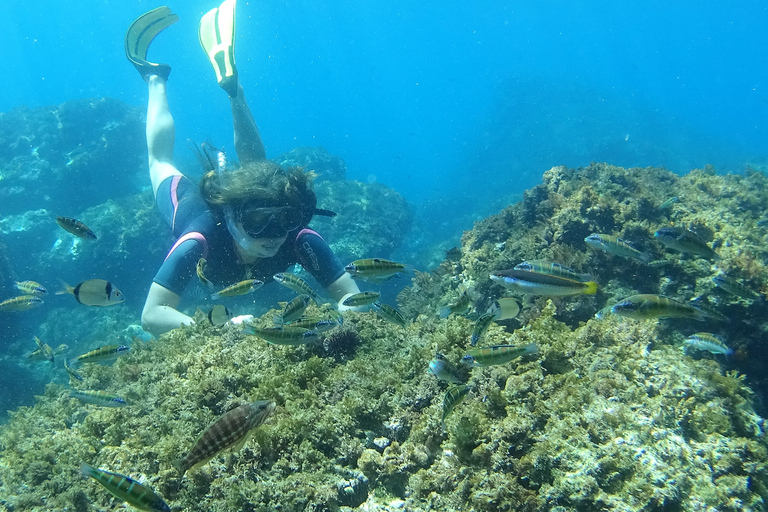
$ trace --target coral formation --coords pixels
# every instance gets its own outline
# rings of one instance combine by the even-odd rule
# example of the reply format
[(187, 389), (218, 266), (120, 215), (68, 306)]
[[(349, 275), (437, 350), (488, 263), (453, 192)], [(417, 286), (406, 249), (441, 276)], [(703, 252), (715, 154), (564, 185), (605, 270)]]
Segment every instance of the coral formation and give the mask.
[[(454, 253), (433, 273), (416, 273), (397, 306), (413, 322), (403, 329), (368, 313), (347, 312), (344, 324), (360, 337), (355, 356), (339, 362), (317, 346), (273, 346), (230, 325), (218, 329), (202, 321), (146, 343), (135, 341), (131, 352), (110, 366), (84, 365), (78, 389), (98, 389), (123, 395), (132, 405), (118, 409), (101, 409), (72, 400), (65, 385), (51, 383), (33, 407), (20, 408), (0, 431), (0, 504), (10, 511), (112, 509), (121, 506), (101, 489), (76, 474), (81, 461), (133, 477), (162, 495), (174, 510), (314, 511), (359, 510), (585, 510), (763, 510), (768, 496), (768, 454), (759, 397), (749, 388), (765, 376), (757, 343), (765, 334), (765, 303), (726, 295), (711, 283), (715, 262), (668, 253), (652, 240), (654, 229), (669, 224), (686, 226), (711, 241), (722, 259), (715, 265), (758, 291), (764, 290), (766, 253), (760, 205), (768, 202), (768, 180), (759, 173), (721, 177), (706, 169), (680, 177), (660, 169), (625, 169), (597, 163), (580, 171), (554, 167), (520, 202), (479, 223), (463, 237), (460, 257)], [(460, 289), (469, 289), (477, 312), (506, 292), (488, 279), (488, 272), (534, 258), (548, 258), (592, 274), (601, 286), (595, 297), (525, 300), (520, 316), (488, 327), (483, 344), (538, 344), (540, 354), (497, 366), (462, 370), (472, 391), (441, 427), (442, 401), (447, 385), (427, 373), (427, 364), (437, 351), (456, 363), (468, 349), (474, 315), (437, 319), (436, 309), (455, 300)], [(698, 302), (729, 317), (731, 323), (706, 326), (726, 334), (737, 353), (728, 360), (706, 353), (684, 354), (682, 339), (702, 326), (693, 320), (629, 320), (610, 315), (597, 320), (593, 314), (611, 301), (635, 292), (662, 293), (684, 300), (699, 296)], [(222, 454), (182, 479), (171, 465), (215, 418), (240, 404), (257, 399), (274, 400), (279, 407), (242, 450)], [(654, 256), (650, 265), (587, 249), (582, 239), (593, 232), (623, 236)], [(657, 209), (672, 194), (682, 198), (669, 209)]]

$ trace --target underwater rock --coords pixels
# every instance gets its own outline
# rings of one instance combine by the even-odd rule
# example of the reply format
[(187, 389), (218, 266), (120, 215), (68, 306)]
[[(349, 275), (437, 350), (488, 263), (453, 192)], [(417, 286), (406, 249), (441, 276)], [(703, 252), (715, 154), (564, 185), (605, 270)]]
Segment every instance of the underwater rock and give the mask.
[(59, 105), (32, 109), (21, 107), (0, 114), (0, 146), (6, 149), (0, 155), (0, 175), (3, 185), (0, 189), (0, 196), (5, 214), (19, 214), (30, 208), (45, 208), (63, 215), (98, 204), (108, 199), (135, 192), (137, 186), (146, 180), (146, 148), (143, 110), (129, 106), (119, 100), (107, 98), (73, 100)]
[(306, 171), (311, 171), (316, 174), (315, 183), (320, 183), (326, 181), (340, 181), (346, 179), (346, 164), (342, 158), (331, 154), (324, 148), (320, 147), (299, 147), (291, 150), (273, 159), (279, 164), (284, 167), (291, 167), (296, 166), (301, 167)]

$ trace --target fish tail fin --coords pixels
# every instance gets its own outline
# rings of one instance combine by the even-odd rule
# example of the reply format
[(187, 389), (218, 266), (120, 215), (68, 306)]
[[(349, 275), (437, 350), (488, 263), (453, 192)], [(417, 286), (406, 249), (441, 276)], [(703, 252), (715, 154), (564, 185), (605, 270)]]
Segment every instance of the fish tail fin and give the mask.
[(72, 369), (76, 367), (78, 364), (77, 356), (68, 360), (67, 361), (67, 366), (68, 366)]
[(220, 296), (221, 295), (217, 292), (210, 295), (210, 299), (213, 300), (218, 300)]
[(439, 308), (439, 310), (438, 315), (440, 319), (444, 319), (448, 317), (450, 314), (450, 306), (444, 306)]
[(586, 287), (584, 292), (585, 294), (589, 294), (591, 295), (596, 293), (597, 291), (597, 283), (594, 281), (590, 281), (584, 283)]
[(536, 343), (530, 343), (524, 347), (525, 351), (524, 351), (523, 355), (527, 355), (538, 354), (538, 347)]
[(62, 289), (56, 292), (56, 295), (73, 294), (74, 294), (74, 292), (75, 288), (71, 286), (63, 280), (59, 278), (59, 281), (62, 287)]
[(282, 327), (284, 326), (284, 321), (282, 316), (276, 313), (273, 317), (273, 324), (277, 326)]

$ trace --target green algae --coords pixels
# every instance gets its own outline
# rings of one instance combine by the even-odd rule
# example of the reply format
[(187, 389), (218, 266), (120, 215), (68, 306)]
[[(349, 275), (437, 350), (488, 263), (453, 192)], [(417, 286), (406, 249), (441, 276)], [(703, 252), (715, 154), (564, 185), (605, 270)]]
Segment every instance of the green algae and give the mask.
[[(463, 236), (461, 259), (444, 262), (434, 273), (417, 273), (399, 299), (399, 309), (414, 322), (403, 329), (380, 320), (374, 313), (347, 313), (344, 327), (355, 331), (362, 342), (351, 359), (335, 359), (319, 346), (273, 346), (230, 325), (217, 329), (202, 321), (144, 344), (134, 343), (131, 353), (109, 366), (83, 365), (81, 389), (100, 389), (124, 395), (132, 405), (121, 409), (100, 409), (68, 398), (68, 387), (51, 383), (33, 407), (19, 408), (0, 432), (0, 510), (112, 510), (121, 505), (77, 473), (81, 461), (131, 476), (161, 493), (174, 510), (395, 510), (650, 510), (759, 510), (765, 508), (768, 454), (758, 401), (748, 385), (762, 377), (757, 344), (768, 328), (758, 319), (764, 305), (727, 297), (711, 287), (712, 263), (668, 253), (652, 241), (653, 230), (670, 223), (696, 229), (716, 245), (722, 259), (717, 265), (760, 288), (767, 280), (764, 264), (767, 259), (758, 206), (768, 202), (764, 175), (717, 176), (706, 170), (679, 177), (660, 169), (625, 169), (598, 164), (577, 171), (554, 167), (522, 201), (481, 222)], [(471, 392), (441, 427), (442, 398), (447, 386), (427, 373), (428, 361), (439, 351), (456, 363), (468, 348), (474, 315), (437, 319), (437, 308), (454, 300), (461, 285), (470, 289), (478, 312), (504, 292), (487, 279), (490, 269), (507, 268), (529, 258), (547, 258), (595, 275), (601, 287), (596, 297), (527, 300), (518, 319), (491, 325), (482, 343), (538, 344), (540, 355), (493, 367), (463, 369)], [(729, 337), (737, 351), (731, 361), (682, 352), (681, 341), (697, 322), (629, 321), (610, 316), (598, 321), (592, 315), (607, 303), (635, 291), (662, 292), (687, 299), (696, 296), (731, 319)], [(180, 478), (172, 464), (218, 416), (242, 403), (254, 399), (274, 399), (279, 408), (239, 451), (221, 453), (200, 469)], [(665, 264), (650, 267), (586, 249), (582, 239), (593, 232), (611, 233), (632, 240)], [(656, 207), (672, 194), (682, 201), (663, 211)]]

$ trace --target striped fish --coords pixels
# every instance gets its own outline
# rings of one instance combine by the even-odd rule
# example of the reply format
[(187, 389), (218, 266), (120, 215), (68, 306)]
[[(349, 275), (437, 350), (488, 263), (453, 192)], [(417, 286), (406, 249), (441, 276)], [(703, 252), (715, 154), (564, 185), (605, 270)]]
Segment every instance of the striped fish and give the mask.
[(470, 390), (469, 385), (458, 385), (450, 388), (445, 393), (443, 402), (441, 422), (444, 430), (445, 430), (445, 421), (455, 408), (464, 398)]
[(650, 262), (650, 255), (640, 251), (635, 248), (629, 243), (621, 238), (615, 236), (604, 234), (599, 234), (593, 233), (584, 239), (585, 243), (591, 248), (604, 251), (617, 256), (633, 259), (646, 263)]
[(79, 399), (82, 402), (103, 407), (123, 407), (129, 404), (124, 398), (101, 391), (79, 390), (72, 390), (70, 393), (70, 397)]
[(293, 346), (306, 344), (317, 343), (320, 341), (319, 335), (316, 331), (290, 326), (282, 327), (260, 328), (248, 324), (243, 328), (244, 332), (254, 335), (263, 339), (271, 344), (282, 345), (289, 345)]
[(113, 495), (117, 498), (126, 502), (137, 509), (150, 512), (170, 512), (170, 507), (156, 494), (147, 487), (126, 476), (103, 470), (94, 468), (87, 464), (83, 463), (80, 470), (84, 476), (92, 478), (98, 482)]
[(72, 234), (80, 238), (85, 239), (96, 240), (97, 237), (93, 231), (80, 221), (74, 218), (58, 216), (56, 219), (57, 224), (63, 229)]
[(11, 298), (4, 301), (0, 302), (0, 312), (13, 312), (26, 311), (39, 306), (43, 304), (43, 300), (41, 298), (31, 295), (22, 295), (17, 297)]
[(254, 291), (259, 289), (265, 283), (257, 279), (247, 279), (227, 287), (209, 296), (213, 301), (223, 297), (230, 297), (243, 295), (254, 292)]
[(517, 358), (526, 355), (537, 353), (538, 348), (535, 342), (524, 346), (506, 345), (498, 345), (486, 347), (480, 347), (469, 350), (467, 354), (461, 359), (462, 363), (472, 366), (488, 366), (504, 364)]
[(273, 274), (273, 279), (280, 284), (300, 294), (305, 294), (310, 296), (318, 304), (318, 295), (306, 281), (300, 277), (294, 274), (286, 272)]
[(583, 294), (595, 294), (597, 290), (597, 283), (593, 281), (586, 282), (563, 278), (556, 275), (545, 274), (529, 271), (510, 269), (495, 271), (490, 275), (490, 279), (506, 287), (526, 294), (548, 296), (565, 296)]
[(369, 258), (356, 260), (346, 266), (345, 271), (350, 274), (353, 278), (366, 280), (375, 283), (380, 283), (394, 277), (400, 273), (406, 271), (406, 266), (403, 264), (379, 258)]
[(346, 298), (342, 303), (344, 306), (351, 307), (355, 307), (369, 305), (373, 303), (378, 301), (380, 297), (380, 293), (376, 292), (359, 292), (361, 293), (356, 293)]
[(470, 340), (472, 346), (474, 347), (487, 330), (494, 319), (495, 313), (487, 312), (482, 315), (476, 320), (474, 328)]
[(707, 351), (713, 354), (729, 356), (733, 354), (733, 350), (727, 346), (724, 339), (720, 336), (706, 332), (701, 332), (691, 335), (683, 341), (686, 345), (699, 350)]
[(39, 283), (29, 280), (19, 282), (15, 282), (15, 286), (18, 290), (24, 294), (39, 296), (40, 295), (44, 295), (48, 293), (47, 289)]
[(275, 402), (267, 400), (259, 400), (254, 402), (242, 405), (224, 414), (205, 430), (199, 437), (190, 451), (182, 458), (175, 461), (174, 466), (178, 469), (182, 476), (190, 469), (204, 464), (221, 451), (235, 445), (240, 445), (236, 450), (240, 448), (245, 441), (249, 432), (263, 423), (272, 413), (276, 406)]
[(123, 345), (107, 345), (70, 359), (69, 364), (71, 367), (75, 367), (83, 363), (102, 363), (114, 361), (120, 356), (129, 353), (130, 347)]
[(401, 327), (406, 327), (407, 322), (402, 313), (392, 306), (378, 302), (374, 302), (373, 305), (376, 314), (385, 320)]
[(281, 313), (273, 316), (273, 323), (277, 326), (282, 326), (290, 324), (302, 317), (302, 316), (312, 300), (310, 295), (306, 294), (303, 294), (296, 297), (287, 303), (285, 305)]

